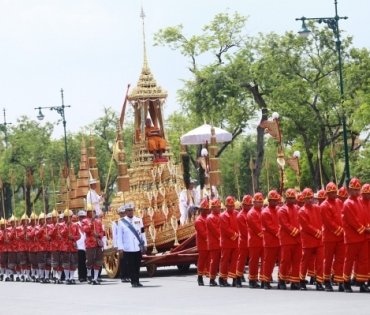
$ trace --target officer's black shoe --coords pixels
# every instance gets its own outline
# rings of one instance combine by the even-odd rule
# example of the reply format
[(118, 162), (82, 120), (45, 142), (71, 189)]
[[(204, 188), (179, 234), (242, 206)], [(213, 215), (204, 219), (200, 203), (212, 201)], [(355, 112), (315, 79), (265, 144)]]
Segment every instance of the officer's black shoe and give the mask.
[(131, 286), (134, 287), (138, 287), (137, 283), (132, 283)]
[(58, 279), (57, 282), (57, 284), (63, 284), (63, 281), (60, 279)]
[(330, 281), (329, 280), (324, 282), (325, 287), (325, 291), (329, 292), (333, 292), (333, 288)]
[(220, 287), (230, 287), (230, 285), (227, 281), (227, 280), (222, 279), (224, 278), (219, 277), (219, 281)]
[(98, 277), (97, 281), (101, 283), (102, 282), (102, 278)]
[(261, 281), (261, 286), (259, 287), (264, 288), (265, 286), (265, 282), (263, 281)]
[(260, 286), (257, 282), (257, 281), (252, 280), (250, 281), (249, 282), (249, 286), (251, 289), (260, 288)]
[(357, 281), (355, 277), (351, 279), (350, 282), (351, 285), (357, 286)]
[(365, 283), (361, 283), (360, 286), (360, 293), (369, 293), (370, 291), (370, 290)]
[(316, 280), (315, 277), (311, 277), (309, 283), (311, 285), (312, 285), (316, 284)]
[(236, 286), (237, 288), (241, 288), (242, 286), (242, 281), (241, 277), (237, 277), (236, 280)]
[(45, 283), (50, 283), (50, 279), (49, 278), (45, 278), (44, 282), (45, 280)]
[(0, 281), (3, 281), (4, 277), (4, 275), (0, 275)]
[(14, 281), (14, 274), (11, 274), (10, 277), (10, 281)]
[(88, 284), (91, 284), (92, 282), (92, 277), (90, 276), (89, 275), (87, 280)]
[(351, 283), (349, 282), (344, 282), (344, 291), (347, 293), (352, 293), (353, 291), (351, 287)]
[(70, 285), (71, 283), (69, 279), (67, 279), (65, 283), (66, 285)]
[(343, 283), (339, 283), (338, 286), (338, 292), (345, 292), (344, 286)]
[(21, 280), (19, 276), (16, 277), (16, 282), (20, 282)]
[(269, 290), (273, 288), (272, 287), (270, 283), (271, 282), (265, 282), (264, 287), (265, 290)]
[(204, 286), (203, 277), (202, 276), (198, 276), (197, 282), (199, 286)]
[(44, 278), (40, 278), (39, 283), (42, 283), (40, 284), (45, 283), (45, 279)]
[(76, 283), (74, 279), (73, 279), (69, 281), (71, 282), (70, 283), (73, 285), (77, 284)]
[(300, 283), (300, 290), (307, 290), (306, 284), (305, 280), (301, 280)]
[(232, 282), (232, 287), (237, 287), (237, 284), (236, 279), (233, 279)]
[(317, 282), (316, 285), (316, 290), (319, 291), (324, 291), (325, 290), (321, 283)]
[(246, 282), (246, 281), (244, 274), (241, 278), (241, 282)]
[(300, 285), (297, 283), (291, 283), (290, 288), (290, 290), (300, 290)]
[(287, 289), (285, 281), (281, 280), (279, 280), (278, 285), (278, 289), (282, 290), (286, 290)]
[(97, 279), (93, 279), (92, 282), (93, 285), (100, 285), (100, 282), (97, 281)]
[(126, 278), (122, 278), (121, 281), (123, 283), (129, 283), (132, 281), (130, 279)]
[(7, 276), (5, 279), (5, 282), (9, 282), (10, 280), (9, 276), (8, 278)]
[(213, 279), (211, 279), (209, 285), (209, 286), (213, 287), (218, 286), (217, 282)]
[(31, 282), (31, 279), (28, 277), (26, 277), (25, 280), (25, 282)]
[(21, 278), (21, 282), (25, 282), (25, 278), (24, 275), (20, 275), (22, 276), (19, 278)]
[(40, 281), (40, 279), (38, 278), (36, 278), (36, 283), (39, 283)]
[(57, 279), (55, 277), (52, 279), (52, 283), (55, 284), (57, 283)]
[(139, 281), (137, 284), (138, 287), (143, 287), (143, 286)]

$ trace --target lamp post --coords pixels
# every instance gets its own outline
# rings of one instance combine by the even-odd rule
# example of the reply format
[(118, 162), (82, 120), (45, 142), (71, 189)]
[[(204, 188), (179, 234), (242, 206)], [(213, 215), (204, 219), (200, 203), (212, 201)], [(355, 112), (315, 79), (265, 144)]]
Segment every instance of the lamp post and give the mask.
[[(301, 37), (307, 38), (311, 32), (307, 27), (305, 21), (308, 20), (313, 20), (319, 23), (325, 23), (333, 32), (336, 39), (336, 45), (338, 56), (339, 73), (340, 81), (340, 86), (341, 102), (343, 102), (344, 96), (343, 78), (342, 69), (341, 48), (341, 44), (339, 28), (339, 19), (346, 19), (349, 17), (342, 17), (338, 16), (337, 0), (334, 1), (335, 7), (335, 16), (327, 18), (308, 18), (304, 17), (295, 19), (302, 21), (302, 29), (298, 32)], [(347, 136), (347, 132), (346, 119), (345, 112), (343, 112), (342, 119), (343, 136), (345, 156), (345, 171), (346, 179), (345, 177), (346, 186), (349, 187), (350, 175), (350, 171), (348, 149)]]
[(61, 116), (63, 120), (64, 132), (65, 158), (67, 165), (68, 169), (69, 167), (68, 151), (67, 144), (66, 125), (65, 114), (64, 109), (68, 107), (72, 107), (69, 105), (64, 105), (64, 100), (63, 89), (61, 89), (61, 94), (62, 104), (61, 106), (47, 107), (42, 107), (34, 108), (39, 110), (38, 116), (37, 117), (40, 121), (44, 119), (45, 116), (43, 114), (41, 110), (41, 109), (45, 109), (56, 110)]
[(5, 138), (4, 136), (5, 143), (6, 149), (7, 147), (8, 142), (7, 133), (7, 125), (13, 124), (11, 123), (7, 123), (6, 120), (6, 112), (5, 108), (3, 109), (4, 115), (4, 123), (0, 124), (4, 126), (4, 134)]

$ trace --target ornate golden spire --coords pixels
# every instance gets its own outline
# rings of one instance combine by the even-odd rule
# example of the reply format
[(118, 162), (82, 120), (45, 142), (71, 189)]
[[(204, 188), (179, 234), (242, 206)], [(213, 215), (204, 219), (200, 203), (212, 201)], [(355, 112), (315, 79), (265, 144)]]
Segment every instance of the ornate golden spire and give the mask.
[(129, 101), (141, 100), (152, 99), (160, 99), (167, 98), (167, 91), (163, 90), (161, 86), (158, 85), (151, 72), (148, 64), (146, 48), (145, 31), (145, 26), (144, 22), (145, 14), (142, 7), (140, 17), (142, 18), (143, 32), (143, 39), (144, 59), (140, 77), (136, 87), (133, 90), (128, 96)]

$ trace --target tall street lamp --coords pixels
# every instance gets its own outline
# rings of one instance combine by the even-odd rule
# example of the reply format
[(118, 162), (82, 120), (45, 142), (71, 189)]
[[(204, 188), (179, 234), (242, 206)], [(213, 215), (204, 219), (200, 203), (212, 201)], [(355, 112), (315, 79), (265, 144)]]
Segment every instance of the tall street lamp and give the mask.
[(68, 151), (67, 144), (66, 125), (65, 114), (64, 109), (68, 107), (72, 107), (69, 105), (64, 105), (64, 102), (63, 89), (61, 89), (61, 94), (62, 104), (61, 106), (49, 107), (42, 107), (34, 108), (39, 110), (37, 117), (40, 121), (44, 119), (45, 116), (43, 114), (41, 110), (42, 109), (46, 109), (55, 110), (62, 116), (64, 129), (65, 158), (68, 169), (69, 167)]
[[(328, 27), (332, 30), (336, 39), (336, 45), (338, 56), (339, 73), (340, 79), (340, 84), (341, 102), (343, 102), (344, 98), (343, 76), (342, 71), (341, 48), (341, 44), (339, 28), (339, 19), (346, 19), (349, 17), (339, 17), (338, 14), (337, 4), (337, 0), (334, 1), (335, 7), (335, 16), (331, 18), (308, 18), (304, 17), (295, 19), (302, 21), (302, 29), (298, 32), (301, 37), (307, 38), (311, 32), (307, 27), (305, 21), (308, 20), (313, 20), (319, 23), (326, 23)], [(346, 119), (345, 112), (343, 112), (342, 118), (343, 138), (344, 142), (345, 160), (345, 171), (346, 179), (345, 177), (346, 186), (349, 187), (350, 176), (349, 157), (348, 153), (347, 132)]]

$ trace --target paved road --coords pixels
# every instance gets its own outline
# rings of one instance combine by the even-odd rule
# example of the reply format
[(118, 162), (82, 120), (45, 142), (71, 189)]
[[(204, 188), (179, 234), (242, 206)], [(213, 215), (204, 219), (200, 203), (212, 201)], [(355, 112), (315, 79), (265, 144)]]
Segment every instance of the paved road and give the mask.
[[(131, 288), (130, 284), (123, 284), (119, 280), (105, 278), (100, 286), (81, 284), (73, 286), (46, 284), (6, 282), (0, 283), (1, 304), (0, 309), (0, 314), (12, 314), (16, 312), (23, 315), (34, 314), (40, 315), (77, 314), (107, 314), (111, 315), (120, 314), (144, 314), (148, 315), (187, 314), (210, 314), (214, 315), (223, 314), (274, 314), (325, 315), (356, 314), (370, 314), (370, 294), (354, 293), (350, 294), (334, 292), (316, 292), (312, 285), (307, 292), (293, 291), (250, 289), (246, 286), (240, 289), (235, 288), (203, 287), (197, 287), (195, 268), (190, 269), (186, 274), (181, 274), (174, 268), (158, 269), (155, 278), (148, 278), (144, 269), (142, 271), (142, 284), (146, 287), (140, 288)], [(208, 278), (204, 281), (208, 284)]]

